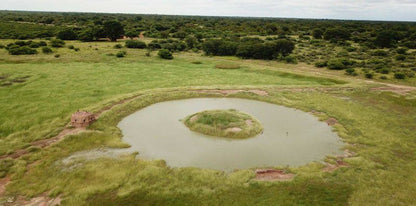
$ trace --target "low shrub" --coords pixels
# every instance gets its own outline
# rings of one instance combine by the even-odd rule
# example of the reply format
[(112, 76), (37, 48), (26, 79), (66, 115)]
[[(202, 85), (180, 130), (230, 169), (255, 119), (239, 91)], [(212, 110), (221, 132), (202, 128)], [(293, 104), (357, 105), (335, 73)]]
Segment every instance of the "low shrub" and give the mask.
[(36, 49), (31, 48), (27, 46), (23, 46), (13, 45), (9, 47), (8, 47), (7, 51), (8, 49), (9, 54), (14, 55), (31, 55), (36, 54), (38, 53)]
[(54, 39), (50, 41), (50, 45), (53, 47), (57, 48), (62, 47), (66, 44), (65, 43), (63, 40), (59, 39)]
[(334, 70), (342, 70), (346, 68), (346, 66), (341, 60), (337, 59), (332, 59), (328, 61), (327, 66), (329, 69)]
[(383, 50), (376, 50), (371, 54), (374, 56), (387, 56), (388, 54), (388, 52)]
[(369, 79), (372, 79), (373, 77), (373, 73), (365, 73), (365, 77)]
[(396, 56), (395, 59), (399, 61), (404, 61), (406, 58), (406, 56), (402, 54), (400, 54)]
[(346, 74), (349, 75), (354, 76), (358, 75), (355, 71), (355, 69), (353, 68), (347, 68), (346, 70)]
[(42, 47), (42, 52), (45, 54), (49, 54), (53, 52), (51, 48), (46, 46), (44, 47)]
[(116, 49), (120, 49), (124, 47), (120, 44), (118, 44), (114, 45), (115, 50)]
[(163, 59), (173, 59), (173, 55), (172, 54), (169, 50), (165, 49), (161, 49), (160, 51), (159, 49), (158, 56), (161, 57)]
[(128, 48), (130, 48), (143, 49), (147, 47), (145, 42), (134, 40), (129, 40), (125, 42), (125, 46)]
[(396, 72), (394, 75), (395, 78), (398, 79), (405, 79), (405, 77), (406, 77), (404, 73), (400, 72)]
[(125, 51), (121, 51), (117, 52), (116, 56), (117, 58), (121, 58), (125, 57), (126, 53)]
[(327, 65), (327, 61), (318, 61), (320, 62), (315, 62), (315, 66), (319, 68), (326, 67)]
[(395, 51), (399, 54), (404, 54), (402, 55), (407, 54), (405, 53), (409, 50), (406, 48), (401, 47), (403, 48), (399, 48)]

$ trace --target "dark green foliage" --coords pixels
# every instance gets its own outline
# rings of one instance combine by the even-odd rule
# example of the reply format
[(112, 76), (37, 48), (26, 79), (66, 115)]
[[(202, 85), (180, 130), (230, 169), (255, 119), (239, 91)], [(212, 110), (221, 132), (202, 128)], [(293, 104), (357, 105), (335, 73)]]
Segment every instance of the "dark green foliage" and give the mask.
[(388, 54), (388, 52), (383, 50), (376, 50), (371, 54), (374, 56), (387, 56)]
[(342, 70), (347, 68), (347, 67), (343, 62), (342, 60), (338, 59), (332, 59), (328, 61), (327, 66), (329, 69), (334, 70)]
[(42, 47), (42, 52), (45, 54), (49, 54), (53, 52), (51, 48), (46, 46), (44, 47)]
[(50, 41), (50, 46), (57, 48), (62, 47), (66, 44), (65, 43), (63, 40), (59, 39), (54, 39)]
[(132, 48), (143, 49), (147, 47), (145, 42), (134, 40), (129, 40), (125, 42), (125, 46), (128, 48)]
[(373, 77), (373, 73), (365, 73), (365, 77), (369, 79), (372, 79)]
[(16, 44), (13, 44), (9, 45), (5, 48), (8, 50), (9, 54), (14, 55), (31, 55), (36, 54), (38, 53), (36, 49), (31, 48), (28, 46), (21, 46)]
[(392, 31), (382, 31), (377, 34), (374, 44), (379, 47), (383, 48), (387, 47), (388, 48), (393, 47), (396, 41), (395, 40), (396, 33)]
[(60, 54), (55, 54), (54, 56), (55, 58), (59, 58), (60, 56)]
[(205, 41), (202, 46), (203, 50), (207, 55), (224, 56), (231, 56), (236, 54), (238, 46), (238, 44), (234, 42), (220, 39), (212, 39)]
[(173, 59), (173, 55), (172, 54), (169, 50), (165, 49), (161, 49), (160, 51), (159, 49), (158, 56), (163, 59), (169, 59), (167, 60)]
[(328, 62), (326, 61), (317, 61), (319, 62), (315, 62), (315, 66), (319, 68), (326, 67)]
[(62, 28), (58, 26), (48, 26), (40, 24), (33, 24), (16, 22), (0, 21), (0, 38), (5, 39), (31, 39), (38, 38), (53, 37), (55, 33), (56, 30)]
[(57, 38), (64, 40), (74, 40), (78, 39), (78, 35), (77, 34), (74, 30), (69, 28), (70, 29), (66, 29), (61, 31), (57, 34)]
[(405, 79), (406, 75), (404, 73), (400, 72), (396, 72), (395, 74), (394, 72), (394, 77), (397, 79)]
[(112, 20), (104, 22), (103, 28), (105, 36), (111, 40), (112, 41), (117, 41), (117, 40), (120, 36), (124, 34), (124, 29), (123, 25), (119, 22), (117, 21)]
[(399, 54), (395, 56), (395, 59), (399, 61), (404, 61), (406, 58), (406, 56), (402, 54)]
[(290, 55), (288, 56), (283, 57), (283, 59), (286, 63), (290, 63), (295, 64), (297, 63), (297, 59), (293, 56)]
[(335, 42), (349, 40), (351, 35), (350, 31), (349, 31), (346, 29), (338, 27), (339, 28), (331, 28), (326, 30), (324, 34), (324, 38), (325, 40), (329, 40), (333, 42)]
[(324, 33), (325, 32), (321, 29), (317, 28), (312, 31), (312, 36), (316, 39), (322, 39), (322, 37)]
[(118, 44), (114, 45), (115, 50), (116, 49), (120, 49), (124, 47), (120, 44)]
[(76, 48), (72, 45), (69, 45), (68, 48), (69, 49), (73, 49)]
[(355, 73), (356, 75), (355, 69), (353, 68), (348, 68), (345, 70), (347, 75), (352, 75), (353, 77)]
[(128, 54), (124, 51), (120, 51), (118, 53), (117, 51), (116, 57), (118, 58), (122, 58), (126, 56), (124, 55)]
[(125, 35), (130, 38), (134, 38), (139, 36), (139, 32), (132, 30), (130, 30), (126, 32)]
[(197, 38), (192, 36), (187, 36), (189, 37), (186, 37), (185, 41), (187, 45), (187, 48), (190, 49), (191, 49), (197, 46), (198, 42), (198, 39)]
[(93, 31), (89, 29), (86, 29), (81, 32), (80, 33), (78, 37), (79, 40), (85, 42), (90, 42), (94, 40), (94, 33)]
[(403, 48), (399, 48), (395, 51), (399, 54), (404, 54), (402, 55), (407, 54), (405, 53), (409, 50), (406, 48), (401, 47)]

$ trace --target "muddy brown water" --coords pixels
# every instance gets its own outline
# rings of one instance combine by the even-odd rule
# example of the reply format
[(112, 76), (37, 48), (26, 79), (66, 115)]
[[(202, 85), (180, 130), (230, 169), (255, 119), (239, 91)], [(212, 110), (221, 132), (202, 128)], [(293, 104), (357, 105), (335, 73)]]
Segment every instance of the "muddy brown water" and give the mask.
[[(150, 159), (163, 159), (170, 167), (191, 167), (206, 168), (227, 171), (238, 169), (279, 166), (299, 166), (314, 161), (322, 161), (326, 155), (335, 155), (342, 154), (341, 148), (343, 144), (337, 134), (324, 122), (319, 121), (316, 117), (308, 113), (295, 109), (259, 101), (234, 98), (197, 98), (164, 102), (152, 105), (138, 111), (124, 118), (118, 125), (123, 134), (123, 141), (131, 145), (130, 151), (139, 151), (139, 158)], [(235, 109), (249, 114), (259, 120), (264, 129), (263, 133), (255, 137), (241, 140), (213, 137), (191, 131), (180, 121), (189, 115), (206, 110), (214, 109)]]

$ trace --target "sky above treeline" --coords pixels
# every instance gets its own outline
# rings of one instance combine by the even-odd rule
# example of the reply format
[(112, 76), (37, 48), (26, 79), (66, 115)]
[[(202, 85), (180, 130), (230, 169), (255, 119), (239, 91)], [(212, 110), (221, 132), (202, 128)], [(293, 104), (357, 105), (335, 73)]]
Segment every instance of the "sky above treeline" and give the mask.
[(0, 0), (0, 10), (52, 11), (79, 12), (129, 13), (142, 14), (160, 14), (183, 15), (224, 16), (268, 17), (305, 18), (330, 19), (374, 20), (403, 21), (416, 21), (416, 0), (260, 0), (157, 0), (55, 0)]

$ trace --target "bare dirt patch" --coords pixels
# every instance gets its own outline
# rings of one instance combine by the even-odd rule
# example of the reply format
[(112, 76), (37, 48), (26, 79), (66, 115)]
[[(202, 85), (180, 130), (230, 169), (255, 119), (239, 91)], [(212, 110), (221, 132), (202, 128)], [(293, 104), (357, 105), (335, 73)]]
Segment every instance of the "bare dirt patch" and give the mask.
[(23, 197), (24, 196), (19, 196), (16, 198), (9, 198), (5, 204), (4, 206), (19, 206), (23, 205), (28, 206), (55, 206), (60, 205), (62, 200), (60, 197), (52, 198), (48, 197), (45, 193), (44, 195), (30, 199), (29, 200)]
[(11, 177), (7, 176), (1, 179), (0, 180), (0, 196), (3, 196), (5, 192), (7, 184), (10, 182), (10, 178)]
[[(386, 83), (380, 83), (384, 85), (385, 86), (380, 87), (375, 87), (370, 89), (370, 90), (375, 91), (382, 91), (393, 92), (398, 94), (405, 95), (413, 91), (416, 91), (416, 87), (401, 85), (392, 84)], [(365, 81), (371, 83), (375, 83), (377, 82), (371, 81)]]
[(336, 160), (335, 164), (331, 164), (327, 163), (325, 168), (323, 168), (323, 171), (326, 172), (332, 172), (338, 169), (339, 168), (344, 167), (348, 167), (349, 165), (343, 161), (341, 160)]
[(236, 90), (219, 90), (215, 89), (211, 90), (206, 89), (208, 90), (198, 90), (195, 92), (202, 93), (212, 93), (226, 95), (235, 94), (243, 92), (248, 92), (256, 94), (262, 96), (266, 96), (269, 94), (266, 91), (262, 90), (255, 89), (245, 90), (240, 90), (242, 89)]
[(326, 123), (330, 126), (332, 126), (338, 123), (336, 119), (334, 118), (330, 118), (326, 120)]
[(295, 174), (290, 173), (286, 173), (286, 172), (282, 170), (270, 169), (258, 169), (254, 172), (256, 172), (256, 180), (261, 181), (289, 181), (293, 179), (295, 175)]

